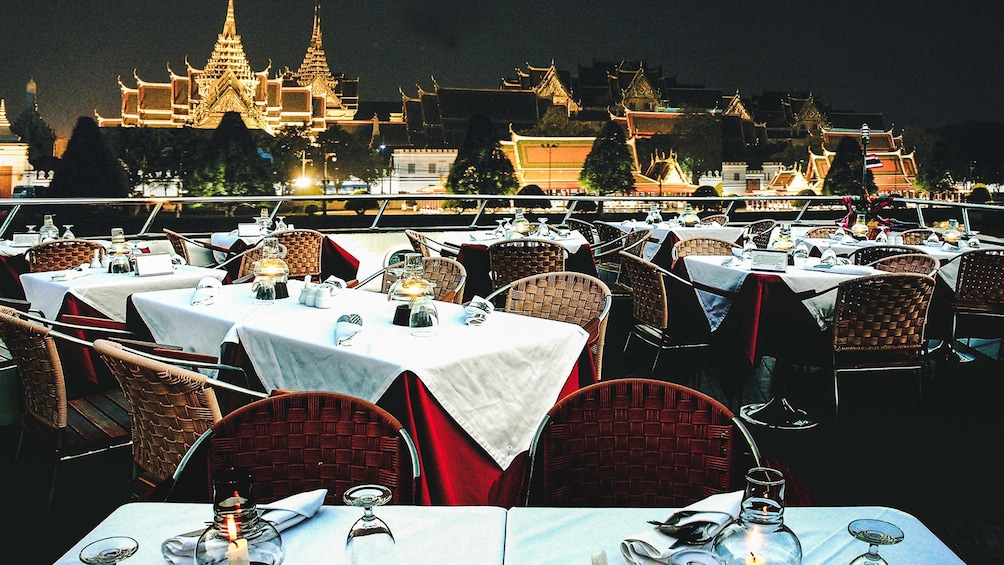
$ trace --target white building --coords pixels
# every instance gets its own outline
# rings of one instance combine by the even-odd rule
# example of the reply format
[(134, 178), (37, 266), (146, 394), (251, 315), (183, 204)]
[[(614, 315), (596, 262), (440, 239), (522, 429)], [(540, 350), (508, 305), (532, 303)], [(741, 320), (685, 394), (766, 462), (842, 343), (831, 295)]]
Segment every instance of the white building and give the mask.
[(15, 186), (30, 184), (31, 170), (28, 159), (29, 146), (21, 141), (10, 129), (11, 125), (7, 117), (5, 101), (0, 98), (0, 198), (12, 198)]

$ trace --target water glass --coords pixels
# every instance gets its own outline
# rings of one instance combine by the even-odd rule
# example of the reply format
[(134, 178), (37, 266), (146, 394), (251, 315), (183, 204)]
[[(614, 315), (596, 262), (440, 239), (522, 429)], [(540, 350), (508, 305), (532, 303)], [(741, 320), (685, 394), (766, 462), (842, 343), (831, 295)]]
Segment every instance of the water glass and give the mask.
[(411, 330), (411, 335), (415, 336), (424, 337), (436, 335), (438, 331), (439, 321), (438, 311), (433, 301), (429, 297), (425, 297), (415, 301), (411, 306), (411, 311), (409, 319), (409, 326)]

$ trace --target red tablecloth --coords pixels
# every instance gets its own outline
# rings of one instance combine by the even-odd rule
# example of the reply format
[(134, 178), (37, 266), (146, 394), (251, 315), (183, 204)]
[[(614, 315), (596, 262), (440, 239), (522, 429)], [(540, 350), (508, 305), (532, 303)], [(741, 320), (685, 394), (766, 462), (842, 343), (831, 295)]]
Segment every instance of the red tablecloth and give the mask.
[[(486, 297), (493, 289), (490, 277), (490, 264), (488, 247), (482, 244), (466, 243), (461, 246), (457, 257), (458, 261), (463, 264), (467, 272), (463, 301), (468, 302), (475, 296)], [(565, 264), (566, 270), (598, 277), (598, 272), (591, 248), (586, 242), (574, 253), (569, 254)]]
[(4, 296), (10, 298), (24, 299), (25, 295), (20, 283), (20, 274), (25, 273), (29, 271), (29, 266), (27, 261), (23, 255), (15, 256), (0, 256), (0, 292)]

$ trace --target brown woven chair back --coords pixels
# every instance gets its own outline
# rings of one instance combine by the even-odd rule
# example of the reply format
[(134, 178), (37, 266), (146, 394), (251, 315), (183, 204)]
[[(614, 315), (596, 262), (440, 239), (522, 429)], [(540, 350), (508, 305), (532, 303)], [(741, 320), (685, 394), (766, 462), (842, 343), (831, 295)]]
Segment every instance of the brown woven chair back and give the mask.
[(668, 327), (669, 321), (669, 310), (665, 280), (658, 266), (640, 258), (624, 255), (622, 259), (621, 267), (624, 278), (624, 285), (631, 290), (632, 302), (632, 310), (635, 321), (661, 331)]
[(27, 253), (30, 272), (43, 272), (70, 269), (85, 263), (90, 264), (96, 250), (99, 254), (99, 259), (103, 258), (105, 253), (104, 246), (100, 243), (76, 239), (57, 240), (32, 246)]
[(423, 234), (414, 230), (406, 229), (405, 233), (411, 245), (415, 252), (421, 253), (423, 257), (430, 257), (431, 253), (425, 237)]
[(214, 391), (206, 386), (207, 378), (202, 374), (155, 360), (124, 350), (119, 343), (98, 339), (94, 344), (95, 349), (116, 378), (130, 403), (132, 416), (133, 457), (135, 464), (159, 482), (169, 479), (177, 468), (182, 458), (200, 436), (222, 417)]
[(563, 271), (530, 276), (513, 282), (507, 295), (505, 311), (536, 317), (576, 324), (587, 330), (590, 334), (587, 344), (594, 363), (597, 379), (602, 378), (602, 358), (610, 305), (612, 298), (610, 289), (598, 278), (579, 273)]
[(596, 245), (599, 241), (599, 235), (594, 225), (588, 222), (574, 218), (568, 218), (565, 222), (565, 227), (580, 233), (590, 245)]
[[(423, 277), (436, 285), (433, 291), (435, 300), (448, 302), (461, 303), (463, 298), (463, 291), (466, 281), (466, 268), (457, 260), (444, 257), (423, 257)], [(382, 292), (387, 293), (398, 277), (394, 270), (404, 268), (404, 261), (389, 266), (383, 271)]]
[(928, 310), (935, 283), (931, 276), (911, 273), (892, 273), (845, 280), (838, 285), (834, 314), (833, 331), (833, 345), (835, 354), (864, 351), (905, 353), (918, 357), (924, 347), (924, 336)]
[(805, 234), (805, 238), (822, 239), (830, 238), (836, 229), (836, 226), (819, 226), (808, 229)]
[(759, 249), (767, 249), (770, 243), (772, 235), (772, 229), (770, 229), (751, 235), (750, 237), (755, 246)]
[(956, 287), (956, 311), (1004, 315), (1004, 251), (997, 249), (987, 249), (985, 250), (971, 250), (961, 255)]
[(701, 218), (700, 222), (705, 225), (709, 225), (713, 223), (717, 223), (721, 226), (726, 226), (729, 221), (729, 217), (725, 214), (714, 214)]
[(544, 239), (530, 238), (521, 238), (493, 243), (488, 247), (489, 259), (493, 289), (498, 289), (516, 280), (529, 276), (542, 273), (564, 271), (566, 250), (560, 243)]
[(751, 235), (755, 235), (772, 231), (777, 224), (777, 221), (772, 219), (762, 219), (750, 223), (747, 227), (746, 232)]
[(191, 259), (187, 245), (184, 236), (174, 231), (164, 228), (163, 230), (175, 253), (185, 259), (186, 264), (191, 264)]
[(263, 257), (264, 246), (260, 243), (255, 246), (243, 251), (240, 256), (241, 258), (236, 279), (243, 279), (252, 275), (254, 271), (254, 264)]
[(912, 273), (923, 274), (933, 276), (938, 269), (940, 264), (939, 260), (932, 255), (925, 253), (908, 253), (906, 254), (895, 255), (876, 260), (868, 265), (873, 268), (888, 272), (897, 273)]
[(867, 265), (883, 258), (901, 254), (913, 254), (918, 253), (917, 249), (901, 245), (887, 244), (877, 244), (857, 249), (847, 255), (852, 264), (863, 265)]
[(527, 504), (533, 506), (576, 507), (682, 507), (711, 495), (740, 488), (744, 471), (758, 459), (758, 450), (727, 407), (710, 396), (676, 383), (646, 379), (629, 378), (604, 381), (583, 388), (558, 401), (550, 410), (531, 449), (531, 468)]
[(286, 252), (284, 259), (290, 269), (289, 278), (301, 279), (308, 275), (316, 278), (321, 276), (321, 268), (322, 246), (325, 235), (319, 231), (307, 229), (295, 229), (274, 232), (269, 236), (277, 238), (280, 244), (285, 246)]
[(594, 221), (592, 225), (593, 225), (598, 236), (598, 243), (606, 243), (615, 240), (624, 235), (623, 231), (617, 227), (601, 221)]
[(899, 234), (902, 239), (902, 243), (905, 245), (923, 245), (934, 231), (930, 229), (922, 228), (917, 229), (905, 230)]
[(208, 441), (208, 468), (210, 473), (231, 467), (244, 468), (253, 474), (258, 500), (269, 502), (301, 492), (322, 488), (327, 488), (326, 505), (343, 505), (342, 496), (345, 490), (358, 484), (375, 483), (386, 485), (392, 490), (392, 504), (411, 503), (415, 497), (415, 484), (408, 444), (399, 421), (383, 409), (362, 399), (332, 392), (289, 392), (253, 402), (230, 413), (215, 425)]
[(733, 255), (733, 248), (741, 248), (733, 242), (716, 238), (706, 237), (697, 237), (680, 240), (674, 245), (672, 254), (674, 262), (688, 255), (719, 255), (724, 256)]
[[(128, 446), (131, 442), (129, 404), (125, 396), (117, 389), (102, 391), (85, 396), (71, 397), (67, 390), (64, 371), (51, 330), (29, 320), (19, 318), (13, 309), (0, 306), (0, 339), (4, 343), (16, 365), (24, 412), (21, 425), (21, 436), (15, 456), (16, 462), (26, 435), (37, 441), (36, 445), (51, 449), (57, 461), (51, 477), (47, 511), (51, 508), (55, 491), (58, 463), (64, 460), (98, 453), (115, 448)], [(123, 468), (123, 477), (127, 476)]]

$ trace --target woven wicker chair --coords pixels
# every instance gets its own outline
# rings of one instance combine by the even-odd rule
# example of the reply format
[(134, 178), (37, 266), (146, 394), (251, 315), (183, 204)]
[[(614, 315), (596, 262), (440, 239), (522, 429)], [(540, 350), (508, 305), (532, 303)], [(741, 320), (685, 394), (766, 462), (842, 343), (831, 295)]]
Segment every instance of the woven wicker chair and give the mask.
[[(608, 317), (612, 302), (611, 290), (598, 278), (575, 272), (562, 271), (535, 275), (516, 280), (495, 293), (507, 293), (504, 311), (576, 324), (589, 331), (587, 346), (593, 359), (597, 380), (602, 379), (602, 363)], [(492, 301), (494, 296), (490, 295), (485, 299)]]
[(709, 225), (713, 223), (717, 223), (718, 225), (723, 227), (727, 225), (729, 221), (729, 217), (725, 214), (714, 214), (701, 218), (700, 223), (704, 225)]
[(918, 375), (918, 399), (924, 363), (926, 320), (936, 281), (928, 275), (909, 273), (892, 273), (845, 280), (838, 285), (834, 310), (833, 333), (833, 353), (835, 417), (839, 416), (839, 378), (846, 373), (900, 370), (916, 371)]
[(762, 461), (756, 443), (744, 426), (725, 405), (699, 391), (674, 383), (649, 379), (628, 378), (599, 382), (576, 391), (557, 402), (549, 411), (539, 426), (530, 448), (529, 474), (525, 502), (531, 506), (578, 507), (682, 507), (714, 494), (742, 488), (744, 471)]
[(863, 265), (867, 265), (875, 261), (883, 258), (901, 254), (913, 254), (918, 253), (917, 249), (901, 245), (889, 244), (878, 244), (856, 249), (847, 255), (852, 264)]
[(254, 398), (265, 395), (226, 385), (197, 372), (158, 359), (108, 340), (99, 339), (94, 341), (94, 348), (116, 378), (129, 403), (132, 422), (134, 477), (149, 488), (155, 488), (172, 479), (184, 456), (202, 434), (221, 418), (222, 414), (212, 383), (241, 391)]
[[(55, 492), (57, 472), (60, 462), (113, 449), (131, 444), (129, 409), (128, 401), (120, 390), (115, 389), (75, 398), (67, 389), (65, 370), (73, 370), (62, 365), (55, 340), (75, 341), (74, 339), (29, 320), (20, 318), (14, 310), (0, 307), (0, 336), (16, 364), (23, 402), (22, 426), (14, 460), (18, 459), (26, 435), (53, 451), (54, 459), (47, 502), (47, 515), (51, 508)], [(123, 480), (128, 476), (128, 471), (123, 467)]]
[(601, 279), (612, 284), (618, 282), (620, 271), (620, 252), (624, 251), (640, 257), (646, 244), (651, 237), (652, 229), (639, 229), (624, 233), (616, 239), (597, 245), (593, 250), (593, 257)]
[(580, 233), (590, 245), (596, 245), (599, 241), (599, 235), (595, 226), (588, 222), (574, 218), (565, 219), (564, 226), (562, 226)]
[(923, 245), (934, 231), (926, 228), (905, 230), (899, 234), (904, 245)]
[(814, 239), (829, 239), (836, 229), (836, 226), (817, 226), (819, 227), (814, 227), (807, 230), (804, 237)]
[(459, 252), (459, 247), (453, 245), (438, 241), (420, 232), (406, 228), (405, 233), (414, 251), (420, 253), (425, 257), (437, 256), (456, 257)]
[[(1004, 251), (997, 249), (969, 250), (960, 257), (956, 286), (952, 335), (952, 339), (974, 337), (991, 339), (1004, 337)], [(1001, 355), (1002, 345), (998, 350), (998, 359)]]
[(672, 249), (673, 267), (678, 260), (688, 255), (711, 255), (728, 256), (733, 255), (733, 249), (742, 247), (732, 242), (716, 238), (706, 237), (697, 237), (678, 241)]
[(747, 234), (754, 236), (765, 232), (769, 232), (777, 226), (778, 222), (772, 219), (762, 219), (750, 223), (746, 228)]
[(420, 469), (414, 443), (399, 421), (383, 409), (362, 399), (331, 392), (288, 392), (253, 402), (227, 415), (205, 434), (177, 478), (180, 485), (186, 486), (189, 500), (211, 501), (211, 476), (218, 470), (236, 466), (250, 471), (255, 481), (256, 495), (261, 502), (269, 502), (301, 492), (322, 488), (327, 488), (326, 505), (344, 504), (341, 497), (347, 488), (363, 483), (376, 483), (388, 486), (392, 491), (391, 504), (406, 504), (414, 502)]
[(876, 260), (869, 264), (870, 267), (887, 272), (898, 273), (912, 273), (923, 274), (933, 276), (939, 268), (940, 264), (939, 260), (932, 255), (925, 253), (908, 253), (906, 254), (894, 255)]
[[(457, 260), (445, 257), (423, 257), (423, 277), (436, 285), (433, 291), (435, 300), (461, 304), (467, 276), (466, 268)], [(387, 293), (398, 277), (394, 270), (404, 268), (404, 261), (389, 266), (376, 274), (382, 274), (382, 282), (381, 291)], [(360, 281), (359, 286), (364, 286), (368, 280)]]
[(69, 269), (77, 267), (84, 263), (90, 264), (96, 251), (99, 255), (99, 260), (105, 256), (105, 249), (101, 243), (77, 239), (57, 240), (35, 245), (28, 250), (26, 256), (28, 261), (30, 272), (44, 272)]
[(691, 283), (651, 262), (622, 251), (622, 267), (625, 277), (624, 285), (631, 291), (634, 324), (625, 342), (624, 349), (625, 354), (631, 342), (635, 337), (656, 348), (652, 371), (656, 370), (661, 352), (665, 350), (682, 351), (709, 348), (711, 329)]
[(218, 266), (221, 262), (215, 259), (214, 253), (217, 252), (225, 254), (225, 260), (230, 258), (234, 254), (227, 248), (215, 245), (211, 243), (188, 237), (182, 234), (164, 227), (163, 232), (170, 243), (175, 253), (183, 258), (187, 264), (193, 265), (193, 258), (190, 250), (190, 246), (204, 250), (208, 252), (208, 256), (213, 258), (211, 262), (204, 262), (199, 266)]
[(236, 256), (240, 258), (237, 273), (234, 282), (249, 282), (254, 272), (254, 265), (263, 255), (264, 247), (261, 242), (253, 247), (246, 249)]
[(325, 235), (319, 231), (307, 229), (294, 229), (273, 232), (269, 237), (275, 237), (281, 245), (286, 247), (286, 254), (283, 258), (290, 270), (289, 277), (299, 279), (309, 276), (316, 278), (320, 277), (322, 271), (321, 267), (322, 247)]
[(601, 244), (615, 240), (624, 235), (624, 231), (615, 226), (605, 222), (596, 220), (592, 224), (597, 232), (597, 243)]
[(492, 243), (488, 248), (490, 269), (493, 291), (501, 288), (516, 280), (529, 276), (542, 273), (564, 271), (567, 251), (561, 244), (551, 240), (532, 238), (520, 238)]

